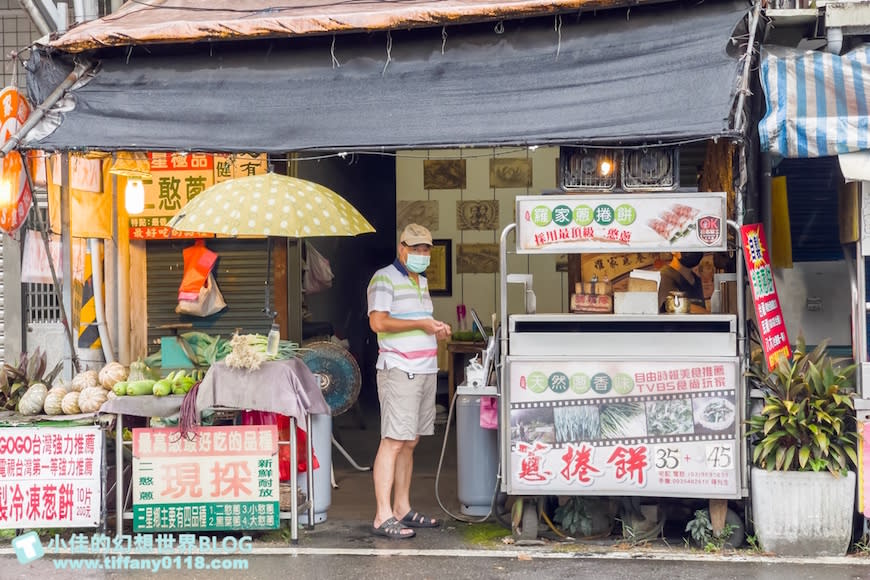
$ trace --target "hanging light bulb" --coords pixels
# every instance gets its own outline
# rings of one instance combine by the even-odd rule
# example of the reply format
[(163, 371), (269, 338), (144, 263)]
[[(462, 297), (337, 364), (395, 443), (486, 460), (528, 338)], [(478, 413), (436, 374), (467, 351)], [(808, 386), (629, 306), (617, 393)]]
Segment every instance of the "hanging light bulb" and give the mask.
[(11, 181), (7, 176), (0, 174), (0, 207), (5, 208), (11, 206), (13, 202), (12, 189), (12, 185)]
[(144, 212), (145, 198), (145, 191), (143, 182), (151, 183), (150, 165), (147, 155), (141, 152), (133, 152), (119, 151), (108, 173), (126, 178), (125, 195), (125, 209), (129, 215), (136, 215)]
[(145, 190), (142, 180), (137, 178), (128, 178), (125, 188), (125, 208), (128, 214), (135, 215), (143, 213), (145, 204)]

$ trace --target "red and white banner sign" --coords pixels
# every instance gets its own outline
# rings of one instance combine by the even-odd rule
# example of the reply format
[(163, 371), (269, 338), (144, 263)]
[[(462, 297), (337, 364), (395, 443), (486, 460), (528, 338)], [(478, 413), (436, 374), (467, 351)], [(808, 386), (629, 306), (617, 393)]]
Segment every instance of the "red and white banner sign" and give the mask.
[(751, 224), (741, 227), (741, 237), (747, 272), (750, 281), (764, 353), (769, 368), (775, 367), (779, 358), (783, 356), (788, 358), (792, 354), (780, 303), (777, 294), (773, 275), (768, 256), (764, 232), (762, 224)]
[(103, 432), (97, 427), (38, 428), (0, 428), (0, 528), (31, 528), (96, 527), (100, 524), (103, 444)]
[[(18, 151), (12, 151), (0, 159), (0, 229), (9, 234), (15, 232), (24, 222), (30, 209), (32, 197), (24, 170), (24, 159)], [(30, 114), (30, 106), (24, 96), (15, 87), (7, 87), (0, 92), (0, 146), (17, 133)]]
[[(12, 151), (0, 160), (0, 229), (7, 233), (13, 233), (24, 223), (32, 203), (32, 196), (24, 170), (24, 160), (17, 151)], [(29, 115), (30, 107), (25, 97), (15, 87), (6, 87), (0, 93), (0, 146), (17, 133)]]

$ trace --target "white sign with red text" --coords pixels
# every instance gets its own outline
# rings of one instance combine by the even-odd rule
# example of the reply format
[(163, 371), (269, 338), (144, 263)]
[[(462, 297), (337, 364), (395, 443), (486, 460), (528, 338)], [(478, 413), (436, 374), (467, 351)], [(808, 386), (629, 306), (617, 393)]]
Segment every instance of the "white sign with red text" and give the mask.
[(739, 497), (738, 437), (741, 415), (736, 357), (702, 360), (639, 361), (563, 360), (508, 360), (510, 415), (510, 493), (645, 495), (688, 497)]
[(49, 428), (34, 427), (30, 428), (0, 428), (0, 528), (34, 528), (97, 527), (101, 521), (103, 433), (98, 427)]
[(184, 437), (177, 429), (133, 429), (133, 495), (134, 531), (245, 529), (273, 529), (279, 526), (278, 434), (276, 425), (202, 427)]
[(611, 195), (585, 194), (550, 196), (520, 196), (516, 197), (517, 253), (645, 252), (696, 251), (713, 251), (726, 249), (726, 198), (723, 192), (696, 192), (687, 194), (619, 194)]

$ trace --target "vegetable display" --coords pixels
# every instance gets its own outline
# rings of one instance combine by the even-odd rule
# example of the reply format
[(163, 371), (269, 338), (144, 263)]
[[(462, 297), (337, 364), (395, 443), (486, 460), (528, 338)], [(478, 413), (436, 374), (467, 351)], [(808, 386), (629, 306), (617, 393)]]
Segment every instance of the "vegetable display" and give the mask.
[(78, 403), (79, 408), (82, 413), (93, 413), (98, 411), (102, 405), (107, 399), (106, 391), (101, 387), (89, 387), (84, 389), (79, 394)]
[(88, 387), (95, 387), (99, 386), (98, 372), (94, 370), (84, 370), (86, 371), (79, 372), (72, 380), (70, 384), (70, 390), (79, 392)]
[(50, 415), (59, 415), (64, 414), (61, 405), (63, 397), (69, 392), (63, 387), (53, 387), (47, 394), (44, 401), (43, 406), (45, 414)]
[(79, 414), (81, 412), (78, 403), (78, 399), (81, 393), (77, 391), (71, 391), (64, 396), (61, 403), (63, 413), (69, 415)]
[(46, 385), (39, 383), (35, 383), (30, 386), (20, 400), (18, 406), (19, 413), (26, 415), (37, 415), (42, 411), (44, 402), (48, 392)]
[(127, 379), (129, 372), (121, 363), (115, 362), (114, 361), (109, 363), (100, 370), (98, 376), (99, 382), (103, 389), (110, 390), (117, 383)]

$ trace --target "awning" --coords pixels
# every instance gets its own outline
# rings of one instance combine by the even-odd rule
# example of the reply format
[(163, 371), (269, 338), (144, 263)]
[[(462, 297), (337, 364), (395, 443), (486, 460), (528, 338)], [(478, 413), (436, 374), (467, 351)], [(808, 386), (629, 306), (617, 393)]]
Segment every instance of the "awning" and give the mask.
[[(521, 144), (659, 142), (737, 135), (730, 125), (740, 70), (740, 44), (731, 42), (733, 32), (748, 10), (746, 2), (728, 1), (650, 6), (588, 14), (503, 22), (504, 31), (487, 24), (454, 27), (423, 29), (349, 35), (328, 37), (186, 45), (133, 47), (102, 59), (100, 71), (85, 85), (75, 88), (51, 117), (61, 125), (38, 127), (24, 146), (45, 149), (256, 151), (275, 153), (315, 149), (390, 149)], [(72, 57), (56, 53), (31, 59), (28, 86), (41, 101), (70, 71)]]
[(51, 46), (71, 53), (107, 47), (174, 42), (190, 42), (312, 35), (439, 26), (454, 26), (466, 23), (531, 17), (560, 12), (587, 12), (612, 8), (624, 3), (629, 5), (656, 3), (663, 0), (633, 0), (627, 3), (621, 0), (363, 0), (327, 3), (322, 0), (297, 0), (280, 4), (272, 0), (210, 0), (205, 7), (202, 0), (139, 0), (125, 3), (121, 8), (106, 17), (80, 24), (51, 42)]
[(870, 96), (870, 45), (863, 45), (841, 56), (817, 51), (799, 51), (783, 48), (767, 49), (763, 55), (761, 67), (761, 79), (767, 105), (767, 113), (759, 124), (761, 148), (783, 157), (798, 158), (831, 156), (870, 149), (870, 114), (867, 109)]

